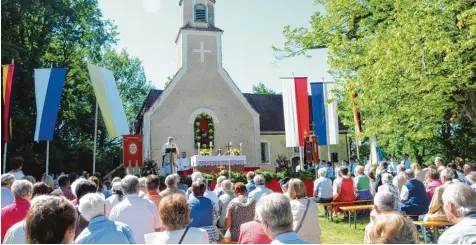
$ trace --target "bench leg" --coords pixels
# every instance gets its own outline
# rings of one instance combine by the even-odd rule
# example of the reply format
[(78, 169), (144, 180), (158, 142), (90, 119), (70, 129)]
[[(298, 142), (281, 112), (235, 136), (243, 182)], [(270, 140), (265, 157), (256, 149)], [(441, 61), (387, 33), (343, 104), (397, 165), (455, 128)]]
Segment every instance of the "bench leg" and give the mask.
[(333, 205), (330, 205), (330, 209), (329, 212), (331, 219), (331, 221), (333, 221), (333, 217), (334, 211)]
[(437, 244), (438, 242), (438, 227), (435, 226), (433, 229), (433, 243)]
[(351, 227), (351, 213), (349, 210), (348, 214), (349, 218), (348, 216), (349, 220), (349, 227)]
[(354, 229), (356, 229), (356, 221), (357, 213), (355, 210), (354, 215)]

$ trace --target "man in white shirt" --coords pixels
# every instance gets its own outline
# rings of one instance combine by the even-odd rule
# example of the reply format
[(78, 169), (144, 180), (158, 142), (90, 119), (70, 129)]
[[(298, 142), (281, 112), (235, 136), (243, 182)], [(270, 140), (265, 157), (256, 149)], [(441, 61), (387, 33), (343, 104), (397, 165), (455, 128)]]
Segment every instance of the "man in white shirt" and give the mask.
[(409, 155), (405, 153), (403, 156), (403, 160), (402, 160), (400, 165), (404, 165), (406, 169), (411, 169), (411, 161), (407, 158), (409, 158)]
[(301, 166), (299, 163), (296, 167), (295, 172), (298, 173), (301, 171)]
[(397, 159), (395, 155), (394, 154), (391, 158), (390, 164), (389, 164), (388, 168), (388, 172), (392, 173), (394, 177), (395, 176), (397, 175), (397, 168), (399, 164), (398, 165)]
[(179, 157), (178, 164), (178, 171), (185, 171), (190, 169), (190, 159), (186, 156), (186, 152), (182, 152), (182, 155), (180, 159)]
[(11, 204), (15, 201), (15, 198), (11, 190), (11, 188), (15, 180), (15, 177), (11, 174), (4, 174), (2, 175), (1, 176), (1, 207), (2, 209), (7, 206)]
[(454, 183), (445, 188), (442, 196), (443, 204), (443, 208), (447, 217), (450, 222), (455, 224), (455, 225), (446, 230), (440, 237), (437, 244), (476, 244), (476, 193), (468, 185), (461, 183)]
[(392, 183), (398, 190), (400, 194), (403, 186), (406, 182), (405, 175), (406, 167), (403, 165), (399, 165), (397, 168), (397, 174), (393, 179)]
[(128, 175), (121, 180), (121, 188), (125, 196), (125, 199), (114, 207), (111, 211), (109, 218), (113, 221), (119, 221), (129, 226), (133, 232), (136, 243), (141, 244), (145, 244), (144, 235), (148, 233), (158, 232), (162, 225), (157, 208), (153, 202), (139, 197), (139, 181), (137, 177), (132, 175)]
[[(179, 150), (177, 146), (173, 141), (173, 137), (169, 136), (166, 143), (163, 145), (161, 151), (163, 163), (162, 166), (164, 171), (164, 175), (166, 175), (176, 173), (177, 169), (177, 162), (176, 158), (178, 153), (179, 153)], [(175, 153), (166, 153), (166, 149), (175, 149)]]
[(16, 180), (21, 180), (25, 178), (25, 176), (22, 170), (24, 159), (21, 157), (15, 157), (10, 160), (10, 165), (11, 171), (7, 173), (14, 175), (12, 176), (14, 176)]
[(440, 173), (444, 168), (445, 170), (445, 166), (444, 161), (441, 157), (436, 157), (434, 163), (437, 168), (437, 171)]
[(256, 187), (256, 189), (249, 193), (248, 197), (256, 201), (257, 201), (263, 196), (273, 192), (265, 186), (265, 179), (263, 175), (256, 175), (253, 180), (254, 180)]

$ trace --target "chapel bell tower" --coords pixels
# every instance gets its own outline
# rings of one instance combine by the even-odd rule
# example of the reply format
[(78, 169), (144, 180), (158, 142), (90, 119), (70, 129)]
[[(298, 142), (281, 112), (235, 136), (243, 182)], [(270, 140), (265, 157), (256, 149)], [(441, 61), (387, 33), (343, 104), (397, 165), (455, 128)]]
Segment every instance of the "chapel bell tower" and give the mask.
[(179, 5), (182, 11), (182, 25), (179, 30), (176, 40), (177, 48), (177, 71), (185, 67), (193, 69), (207, 69), (211, 68), (216, 69), (217, 66), (221, 66), (221, 36), (223, 31), (215, 26), (214, 10), (215, 4), (215, 0), (180, 0)]
[(186, 26), (188, 25), (192, 27), (205, 28), (215, 25), (214, 18), (214, 10), (215, 0), (180, 0), (179, 4), (182, 9), (182, 26)]

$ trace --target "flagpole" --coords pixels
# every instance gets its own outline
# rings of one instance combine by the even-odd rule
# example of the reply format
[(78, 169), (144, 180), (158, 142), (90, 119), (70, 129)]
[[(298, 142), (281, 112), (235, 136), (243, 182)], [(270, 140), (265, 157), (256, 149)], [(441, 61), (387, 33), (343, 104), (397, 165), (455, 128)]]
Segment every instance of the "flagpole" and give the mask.
[(97, 128), (98, 110), (98, 104), (96, 99), (95, 113), (95, 117), (94, 134), (94, 138), (93, 155), (93, 166), (92, 173), (93, 175), (96, 171), (95, 172), (96, 166), (96, 156), (97, 138)]
[(355, 142), (356, 146), (357, 160), (358, 158), (360, 162), (359, 144), (358, 135), (356, 131), (356, 140)]
[(47, 141), (46, 160), (46, 175), (48, 175), (49, 171), (49, 151), (50, 141)]
[(6, 169), (7, 152), (7, 150), (8, 144), (6, 143), (4, 144), (4, 148), (3, 163), (3, 173), (6, 173), (7, 172)]

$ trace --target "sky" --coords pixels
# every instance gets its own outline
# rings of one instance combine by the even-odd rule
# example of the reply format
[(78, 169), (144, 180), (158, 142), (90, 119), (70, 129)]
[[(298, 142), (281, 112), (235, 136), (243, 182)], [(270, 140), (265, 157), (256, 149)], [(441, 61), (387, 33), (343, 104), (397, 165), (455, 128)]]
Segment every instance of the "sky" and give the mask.
[[(314, 0), (216, 0), (215, 11), (215, 26), (225, 31), (222, 36), (223, 58), (223, 65), (242, 92), (248, 93), (253, 91), (251, 86), (260, 82), (277, 92), (281, 92), (281, 86), (280, 77), (298, 76), (308, 77), (310, 82), (323, 80), (332, 81), (327, 62), (327, 50), (317, 50), (310, 52), (311, 58), (302, 57), (288, 58), (276, 63), (271, 46), (282, 47), (284, 42), (282, 31), (285, 25), (293, 27), (310, 27), (310, 17), (315, 11), (322, 10), (314, 4)], [(163, 88), (168, 76), (173, 76), (176, 71), (176, 46), (174, 42), (181, 24), (181, 12), (178, 0), (99, 0), (99, 6), (105, 18), (112, 20), (117, 25), (120, 39), (116, 47), (117, 50), (127, 49), (128, 53), (142, 60), (147, 79), (158, 89)]]

